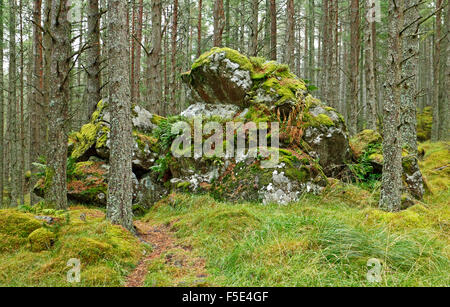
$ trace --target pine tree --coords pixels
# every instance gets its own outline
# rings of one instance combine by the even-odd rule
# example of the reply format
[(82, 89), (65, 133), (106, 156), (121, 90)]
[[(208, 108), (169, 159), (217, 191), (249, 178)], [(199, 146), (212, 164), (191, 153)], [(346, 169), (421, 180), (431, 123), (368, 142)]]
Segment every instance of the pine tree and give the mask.
[(129, 75), (129, 59), (128, 55), (129, 45), (129, 40), (127, 39), (126, 12), (126, 5), (124, 1), (118, 0), (108, 0), (108, 28), (107, 49), (109, 60), (109, 97), (108, 101), (110, 108), (111, 123), (110, 142), (111, 146), (110, 159), (110, 171), (108, 185), (107, 216), (113, 223), (121, 225), (130, 231), (134, 231), (133, 225), (132, 206), (132, 140), (130, 82)]

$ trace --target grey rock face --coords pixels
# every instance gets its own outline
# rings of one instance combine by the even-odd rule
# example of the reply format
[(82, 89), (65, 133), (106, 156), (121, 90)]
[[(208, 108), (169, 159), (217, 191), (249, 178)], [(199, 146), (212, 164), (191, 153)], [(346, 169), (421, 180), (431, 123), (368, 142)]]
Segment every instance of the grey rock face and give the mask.
[(351, 159), (351, 155), (349, 143), (349, 137), (345, 123), (338, 113), (332, 109), (326, 109), (320, 106), (317, 106), (310, 109), (309, 113), (318, 120), (313, 120), (314, 124), (307, 127), (303, 138), (306, 143), (310, 146), (312, 150), (311, 154), (317, 157), (326, 175), (332, 177), (337, 176)]
[(190, 106), (184, 111), (180, 115), (190, 119), (200, 116), (204, 118), (209, 118), (214, 116), (218, 117), (222, 119), (232, 119), (238, 113), (240, 109), (238, 106), (226, 104), (215, 104), (197, 103)]

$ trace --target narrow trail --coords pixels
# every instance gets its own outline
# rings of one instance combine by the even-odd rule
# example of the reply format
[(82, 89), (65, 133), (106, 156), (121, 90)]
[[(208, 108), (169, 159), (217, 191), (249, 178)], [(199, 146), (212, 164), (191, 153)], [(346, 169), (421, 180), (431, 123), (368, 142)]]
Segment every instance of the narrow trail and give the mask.
[(171, 235), (169, 228), (165, 226), (161, 226), (153, 227), (147, 224), (140, 221), (136, 221), (135, 225), (137, 229), (139, 238), (145, 242), (151, 244), (154, 250), (149, 254), (144, 256), (139, 263), (132, 273), (129, 275), (125, 284), (125, 287), (142, 287), (144, 284), (146, 275), (147, 275), (149, 263), (154, 259), (158, 257), (164, 252), (170, 249), (175, 247), (175, 241)]

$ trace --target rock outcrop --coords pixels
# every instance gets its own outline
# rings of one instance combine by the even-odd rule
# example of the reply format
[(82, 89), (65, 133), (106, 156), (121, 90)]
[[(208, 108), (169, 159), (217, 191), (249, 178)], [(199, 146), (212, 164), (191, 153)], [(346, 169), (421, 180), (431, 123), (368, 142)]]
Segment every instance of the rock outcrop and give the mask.
[[(355, 154), (350, 148), (348, 135), (344, 119), (336, 110), (325, 105), (311, 95), (305, 82), (290, 72), (287, 66), (259, 58), (248, 58), (229, 48), (214, 48), (199, 58), (182, 78), (189, 90), (190, 106), (178, 116), (165, 118), (151, 113), (139, 106), (133, 106), (133, 144), (134, 200), (137, 208), (148, 207), (174, 190), (196, 193), (210, 193), (217, 198), (233, 201), (244, 201), (285, 204), (297, 201), (302, 193), (318, 193), (328, 185), (327, 177), (338, 177), (344, 172), (348, 173)], [(69, 198), (79, 202), (105, 205), (107, 197), (107, 178), (108, 172), (110, 120), (107, 101), (101, 101), (92, 116), (91, 121), (69, 137), (69, 163), (68, 180)], [(213, 129), (216, 134), (220, 129), (225, 136), (228, 123), (233, 123), (237, 129), (232, 131), (232, 139), (237, 138), (239, 128), (252, 123), (267, 130), (268, 152), (279, 158), (270, 168), (264, 166), (270, 157), (263, 155), (260, 148), (254, 156), (248, 152), (241, 155), (201, 155), (196, 157), (193, 153), (195, 136), (194, 125), (199, 120), (203, 123), (216, 122), (219, 126)], [(189, 146), (176, 154), (172, 149), (173, 142), (180, 134), (171, 129), (181, 120), (190, 131), (187, 138)], [(279, 147), (272, 147), (272, 135), (274, 131), (271, 122), (279, 125)], [(234, 145), (224, 140), (208, 148), (214, 150), (222, 146), (225, 152)], [(36, 184), (35, 192), (42, 195), (45, 188), (45, 177)], [(200, 135), (201, 145), (206, 148), (212, 133)], [(406, 181), (415, 181), (415, 173), (412, 167)], [(361, 152), (367, 150), (367, 146), (363, 145)]]

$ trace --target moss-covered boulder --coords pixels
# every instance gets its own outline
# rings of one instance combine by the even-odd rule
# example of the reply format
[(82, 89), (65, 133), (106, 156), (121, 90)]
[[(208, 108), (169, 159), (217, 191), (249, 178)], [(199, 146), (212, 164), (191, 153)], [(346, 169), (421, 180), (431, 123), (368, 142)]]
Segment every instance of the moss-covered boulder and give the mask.
[(42, 227), (42, 222), (38, 221), (32, 214), (24, 213), (11, 209), (4, 209), (0, 211), (0, 253), (11, 251), (14, 251), (26, 243), (29, 235), (34, 231)]
[[(383, 140), (382, 136), (377, 131), (371, 130), (364, 130), (349, 140), (353, 155), (357, 162), (362, 163), (369, 163), (371, 166), (374, 173), (381, 174), (384, 161), (383, 160), (382, 144)], [(403, 181), (406, 195), (408, 194), (417, 199), (422, 199), (425, 192), (425, 187), (423, 177), (419, 167), (418, 158), (410, 155), (406, 149), (403, 149), (402, 155), (403, 177)]]
[(192, 103), (221, 104), (227, 104), (248, 107), (253, 104), (265, 104), (271, 107), (286, 105), (296, 105), (296, 95), (301, 92), (306, 94), (307, 90), (306, 83), (290, 72), (288, 66), (260, 58), (249, 58), (230, 48), (214, 48), (199, 57), (194, 63), (190, 71), (182, 76), (191, 92), (190, 97)]
[[(98, 156), (104, 159), (108, 159), (110, 151), (109, 135), (110, 133), (110, 117), (107, 102), (100, 101), (95, 112), (93, 114), (89, 123), (85, 125), (77, 132), (70, 134), (69, 139), (69, 149), (70, 158), (79, 161), (86, 161), (92, 156)], [(147, 172), (153, 164), (157, 155), (154, 151), (157, 140), (151, 137), (151, 132), (158, 124), (162, 117), (150, 113), (146, 110), (138, 106), (134, 106), (132, 113), (134, 145), (133, 148), (133, 167)]]
[(29, 241), (31, 251), (36, 252), (40, 252), (45, 250), (49, 250), (54, 244), (56, 240), (56, 236), (53, 232), (46, 228), (39, 228), (31, 233), (28, 237), (28, 243)]
[(327, 176), (338, 176), (345, 167), (345, 164), (351, 160), (348, 134), (344, 119), (337, 111), (325, 105), (311, 95), (305, 82), (290, 71), (288, 66), (260, 58), (248, 58), (236, 51), (228, 48), (213, 48), (194, 62), (191, 70), (183, 75), (183, 79), (192, 93), (191, 106), (181, 114), (188, 117), (201, 115), (205, 118), (215, 116), (222, 119), (233, 118), (247, 121), (262, 122), (279, 121), (281, 126), (285, 131), (283, 135), (284, 147), (297, 146), (308, 152), (318, 160)]
[[(303, 193), (310, 193), (319, 194), (328, 183), (327, 179), (320, 166), (307, 156), (302, 157), (299, 153), (286, 150), (280, 150), (280, 160), (275, 168), (262, 168), (259, 160), (247, 160), (236, 163), (227, 163), (220, 172), (220, 176), (213, 181), (210, 188), (213, 193), (216, 197), (230, 201), (250, 201), (254, 202), (285, 204), (296, 202)], [(203, 182), (203, 187), (207, 188), (208, 184)], [(202, 187), (201, 183), (197, 185)]]

